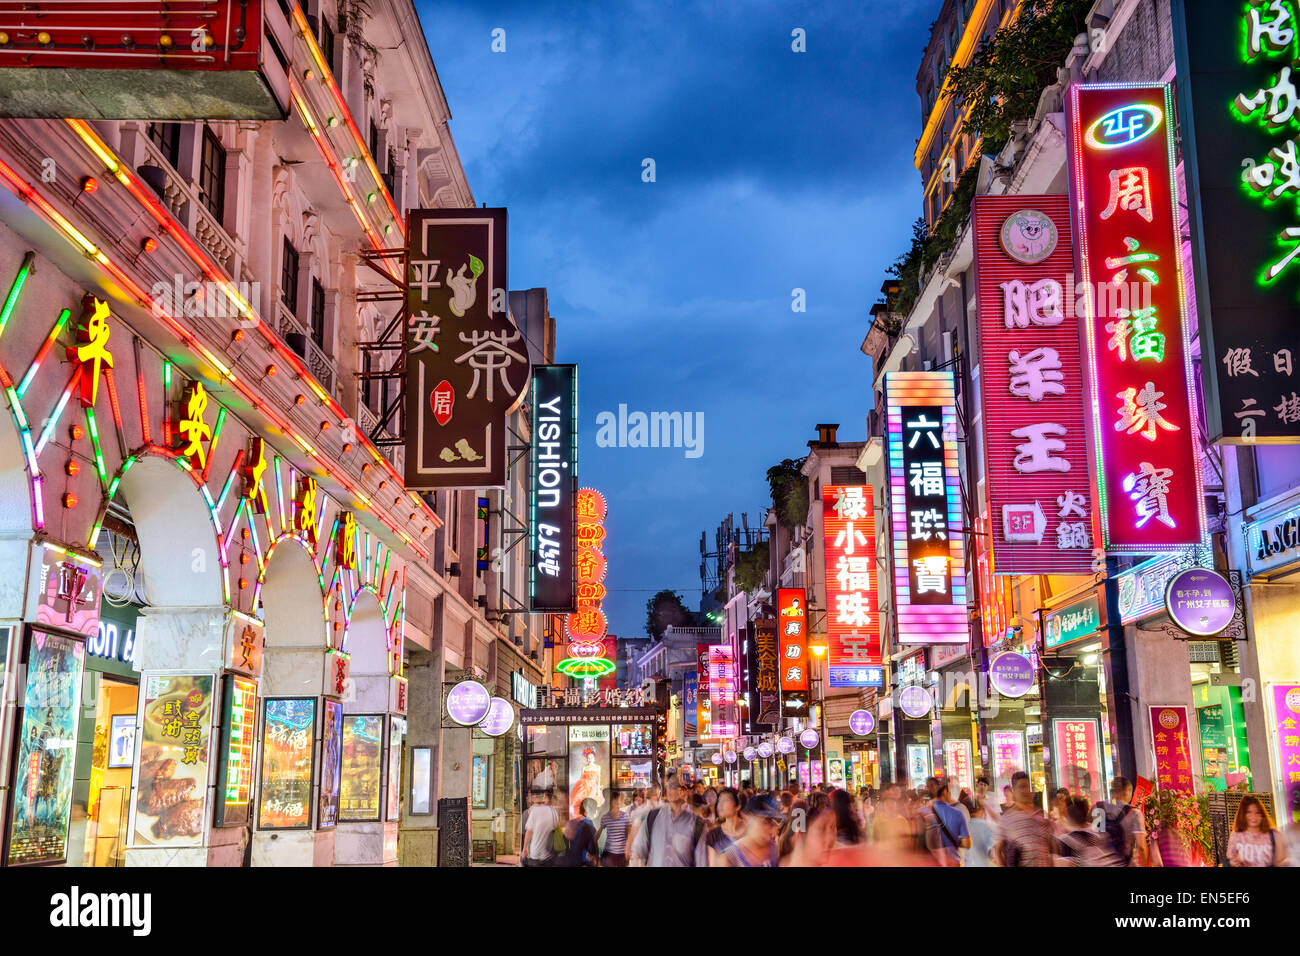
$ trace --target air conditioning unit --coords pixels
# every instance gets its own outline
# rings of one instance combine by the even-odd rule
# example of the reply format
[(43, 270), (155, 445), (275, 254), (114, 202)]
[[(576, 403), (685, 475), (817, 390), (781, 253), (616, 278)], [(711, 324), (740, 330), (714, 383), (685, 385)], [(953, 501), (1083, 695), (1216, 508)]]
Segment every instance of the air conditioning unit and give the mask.
[(932, 370), (933, 366), (932, 360), (926, 359), (922, 361), (922, 367), (924, 371), (928, 371)]

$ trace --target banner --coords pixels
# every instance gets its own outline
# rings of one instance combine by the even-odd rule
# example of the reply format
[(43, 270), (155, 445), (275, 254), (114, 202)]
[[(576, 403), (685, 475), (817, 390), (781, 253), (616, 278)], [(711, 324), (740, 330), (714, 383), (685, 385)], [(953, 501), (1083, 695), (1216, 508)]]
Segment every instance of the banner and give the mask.
[(697, 644), (697, 739), (702, 742), (712, 738), (710, 687), (709, 644)]
[(1295, 2), (1253, 3), (1218, 0), (1177, 0), (1172, 4), (1182, 153), (1188, 204), (1208, 439), (1235, 444), (1300, 442), (1300, 326), (1295, 319), (1300, 285), (1300, 221), (1297, 215), (1300, 181), (1295, 177), (1297, 123), (1294, 97), (1297, 15)]
[(141, 728), (139, 766), (133, 816), (131, 846), (202, 846), (208, 818), (210, 740), (214, 706), (214, 675), (188, 676), (150, 676), (145, 679), (141, 699)]
[(986, 464), (986, 485), (993, 550), (992, 574), (1092, 574), (1094, 554), (1083, 362), (1071, 285), (1073, 262), (1067, 198), (1060, 195), (976, 197), (972, 214), (977, 285), (981, 418)]
[(1094, 463), (1094, 533), (1105, 551), (1123, 554), (1149, 554), (1206, 543), (1208, 535), (1203, 497), (1202, 460), (1188, 330), (1174, 171), (1173, 108), (1169, 86), (1162, 84), (1086, 86), (1073, 84), (1067, 102), (1070, 183), (1079, 277), (1081, 281), (1089, 391), (1093, 398), (1090, 453)]
[(549, 365), (535, 367), (531, 383), (533, 428), (529, 476), (530, 582), (530, 609), (534, 611), (567, 612), (576, 610), (577, 493), (578, 489), (577, 462), (577, 374), (575, 365)]
[(1278, 813), (1278, 823), (1282, 826), (1300, 823), (1300, 684), (1274, 684), (1268, 686), (1269, 711), (1274, 749), (1277, 756), (1278, 777), (1281, 784), (1282, 805)]
[(806, 622), (806, 594), (803, 588), (778, 588), (778, 628), (780, 644), (780, 688), (783, 693), (794, 691), (806, 697), (809, 686)]
[(870, 686), (867, 667), (881, 664), (881, 646), (877, 616), (875, 522), (873, 488), (865, 485), (827, 485), (822, 488), (827, 610), (828, 682), (830, 687)]
[(506, 467), (506, 418), (526, 400), (530, 361), (526, 343), (507, 313), (507, 220), (506, 209), (419, 209), (408, 213), (407, 250), (409, 324), (406, 335), (406, 423), (405, 486), (414, 490), (504, 487)]
[(957, 416), (955, 386), (951, 371), (934, 372), (890, 372), (885, 375), (886, 421), (890, 479), (896, 613), (898, 644), (967, 644), (968, 636), (965, 552), (957, 445)]
[(1148, 710), (1152, 735), (1157, 783), (1160, 788), (1183, 791), (1189, 793), (1195, 793), (1188, 712), (1185, 706), (1150, 706)]

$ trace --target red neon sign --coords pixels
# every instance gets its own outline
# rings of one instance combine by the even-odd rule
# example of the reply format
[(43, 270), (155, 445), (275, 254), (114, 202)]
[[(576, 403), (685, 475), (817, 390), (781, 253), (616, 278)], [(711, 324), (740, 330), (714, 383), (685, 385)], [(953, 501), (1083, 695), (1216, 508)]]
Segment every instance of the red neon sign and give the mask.
[(806, 594), (803, 588), (778, 588), (778, 634), (780, 645), (780, 690), (785, 691), (806, 691), (808, 687), (808, 661), (806, 623)]
[(829, 485), (822, 488), (827, 604), (828, 672), (831, 686), (838, 686), (837, 675), (845, 671), (855, 672), (864, 667), (882, 663), (877, 604), (877, 568), (873, 488), (866, 485)]

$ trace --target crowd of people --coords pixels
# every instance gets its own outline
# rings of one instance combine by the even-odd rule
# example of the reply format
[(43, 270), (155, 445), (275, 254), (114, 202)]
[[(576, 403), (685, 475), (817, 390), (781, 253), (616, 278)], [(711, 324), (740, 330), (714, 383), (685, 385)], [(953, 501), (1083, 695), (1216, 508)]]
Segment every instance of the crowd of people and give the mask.
[[(1133, 785), (1124, 777), (1114, 778), (1109, 799), (1096, 802), (1062, 788), (1052, 795), (1050, 812), (1043, 813), (1027, 773), (1019, 772), (999, 796), (982, 776), (971, 791), (964, 788), (955, 796), (947, 780), (929, 777), (923, 789), (905, 791), (899, 784), (856, 792), (820, 785), (807, 792), (794, 787), (778, 791), (686, 784), (670, 773), (664, 785), (636, 791), (627, 802), (624, 795), (613, 791), (605, 808), (590, 796), (570, 804), (565, 793), (535, 790), (522, 821), (521, 865), (527, 867), (652, 867), (901, 866), (1036, 867), (1059, 866), (1105, 867), (1179, 865), (1179, 860), (1162, 861), (1161, 843), (1148, 834), (1141, 809), (1132, 805)], [(1256, 797), (1242, 799), (1227, 846), (1228, 866), (1289, 866), (1286, 840)]]

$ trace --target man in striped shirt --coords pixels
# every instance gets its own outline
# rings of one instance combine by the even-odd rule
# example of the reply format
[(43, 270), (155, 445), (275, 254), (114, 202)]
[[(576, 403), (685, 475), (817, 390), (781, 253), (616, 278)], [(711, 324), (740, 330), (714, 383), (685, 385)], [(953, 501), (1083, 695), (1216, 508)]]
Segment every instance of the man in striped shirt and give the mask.
[(597, 836), (598, 841), (602, 833), (607, 834), (605, 847), (600, 858), (600, 867), (627, 867), (627, 830), (629, 822), (628, 814), (621, 807), (621, 795), (617, 790), (610, 793), (610, 804), (609, 809), (602, 818)]

